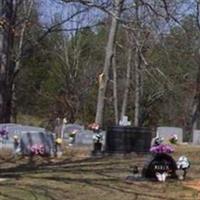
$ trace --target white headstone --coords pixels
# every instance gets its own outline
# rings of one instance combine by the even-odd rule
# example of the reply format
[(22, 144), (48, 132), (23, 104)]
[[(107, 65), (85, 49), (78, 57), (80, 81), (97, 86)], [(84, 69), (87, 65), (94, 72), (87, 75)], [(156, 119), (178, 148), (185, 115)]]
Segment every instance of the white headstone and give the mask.
[(193, 144), (198, 145), (200, 145), (200, 130), (193, 130)]
[(84, 129), (84, 127), (78, 124), (66, 124), (63, 129), (63, 139), (68, 140), (71, 133), (75, 131), (77, 132), (75, 133), (79, 133), (83, 131)]
[(128, 120), (128, 116), (123, 116), (121, 120), (119, 121), (119, 125), (122, 126), (130, 126), (131, 124), (130, 120), (129, 122)]
[(85, 130), (81, 132), (76, 134), (75, 139), (75, 144), (80, 145), (89, 145), (93, 144), (93, 132), (89, 130), (85, 131), (87, 130)]
[(178, 143), (182, 143), (183, 141), (183, 130), (182, 128), (174, 127), (158, 127), (156, 132), (156, 136), (163, 137), (164, 139), (164, 141), (168, 142), (171, 137), (171, 136), (176, 135), (177, 135), (178, 139)]
[[(81, 132), (77, 134), (76, 133), (75, 140), (75, 144), (78, 145), (92, 145), (94, 141), (93, 139), (94, 135), (95, 134), (91, 131), (89, 130), (85, 130)], [(102, 136), (102, 142), (104, 146), (105, 143), (105, 133), (106, 135), (105, 131), (103, 131), (101, 132)]]

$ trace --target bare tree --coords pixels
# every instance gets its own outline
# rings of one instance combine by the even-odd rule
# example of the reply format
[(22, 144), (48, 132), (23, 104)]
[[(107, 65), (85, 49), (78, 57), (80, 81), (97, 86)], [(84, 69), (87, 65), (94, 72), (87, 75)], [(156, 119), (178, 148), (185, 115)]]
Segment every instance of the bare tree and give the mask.
[(2, 23), (0, 34), (0, 44), (1, 42), (0, 49), (0, 122), (10, 122), (11, 110), (12, 95), (12, 91), (13, 77), (15, 64), (13, 59), (14, 41), (14, 29), (16, 20), (17, 4), (18, 3), (15, 3), (11, 0), (4, 0), (0, 2), (1, 16), (1, 25)]
[(105, 96), (107, 85), (109, 73), (109, 68), (111, 67), (113, 54), (114, 46), (115, 41), (117, 32), (118, 24), (119, 23), (118, 20), (121, 14), (121, 12), (124, 0), (115, 0), (113, 1), (114, 5), (113, 11), (114, 13), (114, 17), (112, 14), (112, 19), (110, 28), (109, 33), (106, 49), (104, 66), (102, 74), (99, 77), (99, 86), (97, 104), (96, 115), (95, 119), (95, 123), (102, 125), (103, 115), (105, 99)]
[(117, 84), (117, 71), (116, 67), (117, 69), (116, 64), (116, 46), (114, 49), (114, 52), (112, 60), (113, 76), (113, 101), (114, 107), (115, 121), (116, 126), (119, 122), (119, 116), (118, 105)]
[(126, 74), (126, 81), (124, 91), (123, 99), (122, 103), (121, 116), (121, 120), (123, 116), (126, 115), (126, 111), (128, 102), (128, 96), (130, 88), (130, 77), (131, 71), (132, 59), (133, 53), (132, 46), (130, 46), (128, 50), (128, 54)]
[[(188, 130), (192, 132), (195, 129), (199, 128), (198, 125), (199, 127), (200, 111), (200, 64), (198, 64), (198, 66), (196, 78), (196, 89), (195, 94), (193, 100), (191, 111), (191, 116), (189, 121), (189, 125)], [(199, 32), (200, 34), (200, 2), (199, 0), (195, 0), (196, 6), (196, 14), (195, 19), (196, 17), (196, 24)], [(200, 55), (198, 55), (198, 59), (200, 56)], [(199, 58), (198, 61), (196, 62), (199, 62)], [(199, 51), (198, 54), (200, 53)]]

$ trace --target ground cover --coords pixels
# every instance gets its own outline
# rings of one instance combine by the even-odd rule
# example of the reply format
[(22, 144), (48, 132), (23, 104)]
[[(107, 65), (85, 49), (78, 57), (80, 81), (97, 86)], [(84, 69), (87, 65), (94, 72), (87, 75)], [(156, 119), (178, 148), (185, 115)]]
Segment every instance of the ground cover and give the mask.
[[(8, 156), (4, 157), (0, 154), (0, 176), (4, 179), (0, 179), (0, 199), (5, 200), (9, 199), (16, 200), (58, 200), (62, 199), (85, 200), (98, 200), (103, 199), (116, 200), (120, 199), (131, 200), (180, 200), (200, 200), (200, 192), (198, 189), (198, 184), (195, 185), (200, 179), (200, 148), (187, 145), (181, 145), (176, 148), (178, 150), (174, 154), (174, 158), (177, 158), (181, 155), (185, 155), (189, 157), (191, 161), (191, 168), (188, 174), (187, 179), (183, 182), (179, 181), (169, 180), (165, 183), (159, 183), (157, 182), (144, 180), (140, 181), (127, 181), (126, 177), (131, 175), (131, 170), (133, 165), (138, 165), (141, 170), (147, 155), (135, 155), (137, 154), (108, 156), (96, 158), (90, 156), (89, 152), (83, 149), (68, 149), (67, 154), (60, 159), (46, 159), (36, 158), (32, 160), (20, 157), (14, 158)], [(191, 188), (191, 180), (197, 188)]]

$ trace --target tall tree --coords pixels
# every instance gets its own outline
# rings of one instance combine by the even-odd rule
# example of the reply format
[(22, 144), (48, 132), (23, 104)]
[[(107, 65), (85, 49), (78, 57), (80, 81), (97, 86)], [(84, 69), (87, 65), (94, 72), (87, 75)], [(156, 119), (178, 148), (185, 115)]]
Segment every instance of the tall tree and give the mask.
[(107, 87), (107, 83), (109, 78), (109, 70), (112, 64), (112, 61), (114, 49), (114, 45), (116, 37), (119, 20), (121, 13), (124, 1), (125, 0), (114, 0), (113, 3), (114, 8), (113, 9), (114, 15), (111, 16), (112, 18), (109, 32), (107, 44), (106, 48), (104, 65), (103, 72), (100, 74), (99, 79), (99, 86), (97, 104), (96, 115), (95, 119), (95, 123), (102, 125), (103, 115), (105, 100), (105, 96)]
[[(25, 29), (28, 19), (32, 5), (32, 0), (23, 1), (17, 0), (2, 0), (0, 3), (0, 24), (1, 22), (0, 31), (0, 122), (10, 122), (12, 111), (12, 102), (14, 85), (14, 81), (19, 69), (20, 59), (22, 51), (22, 47)], [(20, 42), (16, 43), (16, 36), (17, 38), (19, 33), (19, 41)], [(20, 9), (24, 12), (20, 13)], [(21, 14), (21, 18), (17, 17)]]
[(11, 0), (2, 0), (1, 3), (0, 7), (1, 11), (1, 24), (2, 22), (1, 30), (0, 35), (1, 33), (0, 40), (1, 38), (0, 44), (1, 42), (0, 57), (0, 109), (0, 122), (10, 122), (11, 111), (12, 93), (12, 89), (14, 69), (13, 51), (14, 49), (14, 30), (16, 19), (16, 4)]

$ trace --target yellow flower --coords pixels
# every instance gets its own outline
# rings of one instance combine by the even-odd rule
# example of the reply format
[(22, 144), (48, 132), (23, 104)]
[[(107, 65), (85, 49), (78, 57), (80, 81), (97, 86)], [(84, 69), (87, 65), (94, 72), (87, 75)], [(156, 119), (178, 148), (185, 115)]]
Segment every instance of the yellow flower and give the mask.
[(62, 143), (62, 139), (61, 138), (57, 138), (56, 141), (57, 144), (61, 144)]

